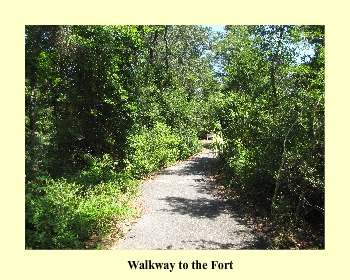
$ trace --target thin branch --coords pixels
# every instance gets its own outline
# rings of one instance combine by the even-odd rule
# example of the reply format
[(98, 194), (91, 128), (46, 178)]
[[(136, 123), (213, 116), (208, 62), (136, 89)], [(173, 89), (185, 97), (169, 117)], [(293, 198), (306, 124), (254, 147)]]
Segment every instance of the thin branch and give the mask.
[(274, 195), (272, 202), (271, 209), (271, 214), (274, 215), (275, 213), (274, 209), (274, 205), (277, 199), (277, 196), (279, 188), (279, 181), (280, 175), (282, 170), (286, 155), (286, 142), (289, 134), (294, 126), (298, 121), (298, 118), (292, 125), (288, 131), (285, 137), (283, 147), (284, 147), (282, 157), (281, 164), (277, 174), (276, 183), (276, 185)]

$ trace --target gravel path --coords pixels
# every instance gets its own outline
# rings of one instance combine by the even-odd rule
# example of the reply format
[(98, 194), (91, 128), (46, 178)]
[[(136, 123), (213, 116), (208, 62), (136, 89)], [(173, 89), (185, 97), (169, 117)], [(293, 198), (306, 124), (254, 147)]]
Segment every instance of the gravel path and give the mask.
[(111, 249), (124, 250), (164, 250), (171, 249), (175, 250), (224, 249), (263, 249), (263, 245), (255, 237), (252, 228), (243, 221), (232, 203), (221, 200), (215, 196), (215, 190), (212, 183), (208, 180), (210, 168), (215, 159), (214, 155), (209, 149), (204, 149), (204, 151), (193, 158), (166, 169), (155, 178), (145, 183), (142, 189), (142, 194), (145, 200), (146, 208), (144, 214), (122, 239)]

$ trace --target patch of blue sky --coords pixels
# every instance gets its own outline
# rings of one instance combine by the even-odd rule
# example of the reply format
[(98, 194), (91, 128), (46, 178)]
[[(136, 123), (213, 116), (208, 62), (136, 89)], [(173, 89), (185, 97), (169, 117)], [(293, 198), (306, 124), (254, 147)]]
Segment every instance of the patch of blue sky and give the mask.
[(224, 28), (226, 26), (224, 25), (202, 25), (202, 26), (211, 28), (212, 30), (212, 31), (216, 32), (220, 31), (218, 32), (225, 32)]

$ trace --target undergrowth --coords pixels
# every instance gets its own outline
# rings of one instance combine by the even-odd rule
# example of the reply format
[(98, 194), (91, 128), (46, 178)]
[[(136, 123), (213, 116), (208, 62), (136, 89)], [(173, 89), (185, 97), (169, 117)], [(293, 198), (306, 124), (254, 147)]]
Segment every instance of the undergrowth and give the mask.
[(82, 155), (85, 167), (77, 172), (56, 178), (51, 177), (45, 168), (32, 171), (37, 176), (32, 176), (33, 180), (27, 180), (25, 201), (26, 215), (25, 219), (26, 223), (25, 233), (26, 249), (101, 249), (101, 240), (108, 239), (113, 235), (118, 237), (118, 227), (123, 221), (133, 219), (140, 214), (133, 204), (139, 188), (140, 180), (154, 172), (172, 164), (190, 154), (197, 153), (201, 146), (196, 138), (186, 142), (179, 136), (172, 134), (169, 127), (158, 122), (150, 131), (144, 129), (130, 137), (128, 155), (123, 163), (123, 167), (108, 154), (104, 154), (102, 158), (95, 157), (88, 154)]
[(129, 203), (137, 191), (138, 182), (132, 180), (125, 174), (121, 174), (113, 170), (113, 162), (107, 154), (100, 160), (93, 158), (90, 167), (74, 175), (53, 179), (48, 175), (44, 178), (26, 184), (26, 249), (81, 249), (86, 248), (86, 242), (93, 236), (103, 237), (107, 235), (117, 222), (135, 215), (134, 210)]
[(321, 250), (325, 248), (324, 231), (324, 219), (318, 215), (307, 217), (296, 218), (292, 213), (280, 211), (279, 215), (272, 216), (270, 210), (269, 204), (270, 200), (264, 200), (262, 194), (258, 197), (251, 194), (243, 186), (238, 186), (234, 179), (234, 175), (223, 167), (223, 162), (218, 160), (213, 168), (213, 176), (218, 194), (223, 198), (239, 204), (242, 213), (243, 219), (247, 222), (254, 224), (255, 231), (258, 237), (264, 239), (268, 245), (268, 249), (290, 249), (294, 250), (307, 249), (312, 249)]

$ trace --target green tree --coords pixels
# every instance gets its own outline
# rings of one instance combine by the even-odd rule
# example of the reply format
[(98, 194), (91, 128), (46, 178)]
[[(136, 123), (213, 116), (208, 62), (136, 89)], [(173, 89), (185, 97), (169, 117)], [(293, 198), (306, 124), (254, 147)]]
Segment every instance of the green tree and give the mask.
[[(224, 39), (216, 45), (223, 64), (223, 90), (222, 101), (216, 112), (224, 138), (225, 144), (222, 156), (225, 171), (230, 186), (268, 216), (270, 212), (276, 221), (283, 223), (292, 221), (292, 225), (299, 222), (311, 225), (321, 237), (323, 232), (324, 186), (324, 27), (320, 26), (226, 26), (227, 33)], [(315, 56), (301, 63), (296, 63), (302, 45), (315, 48)]]

